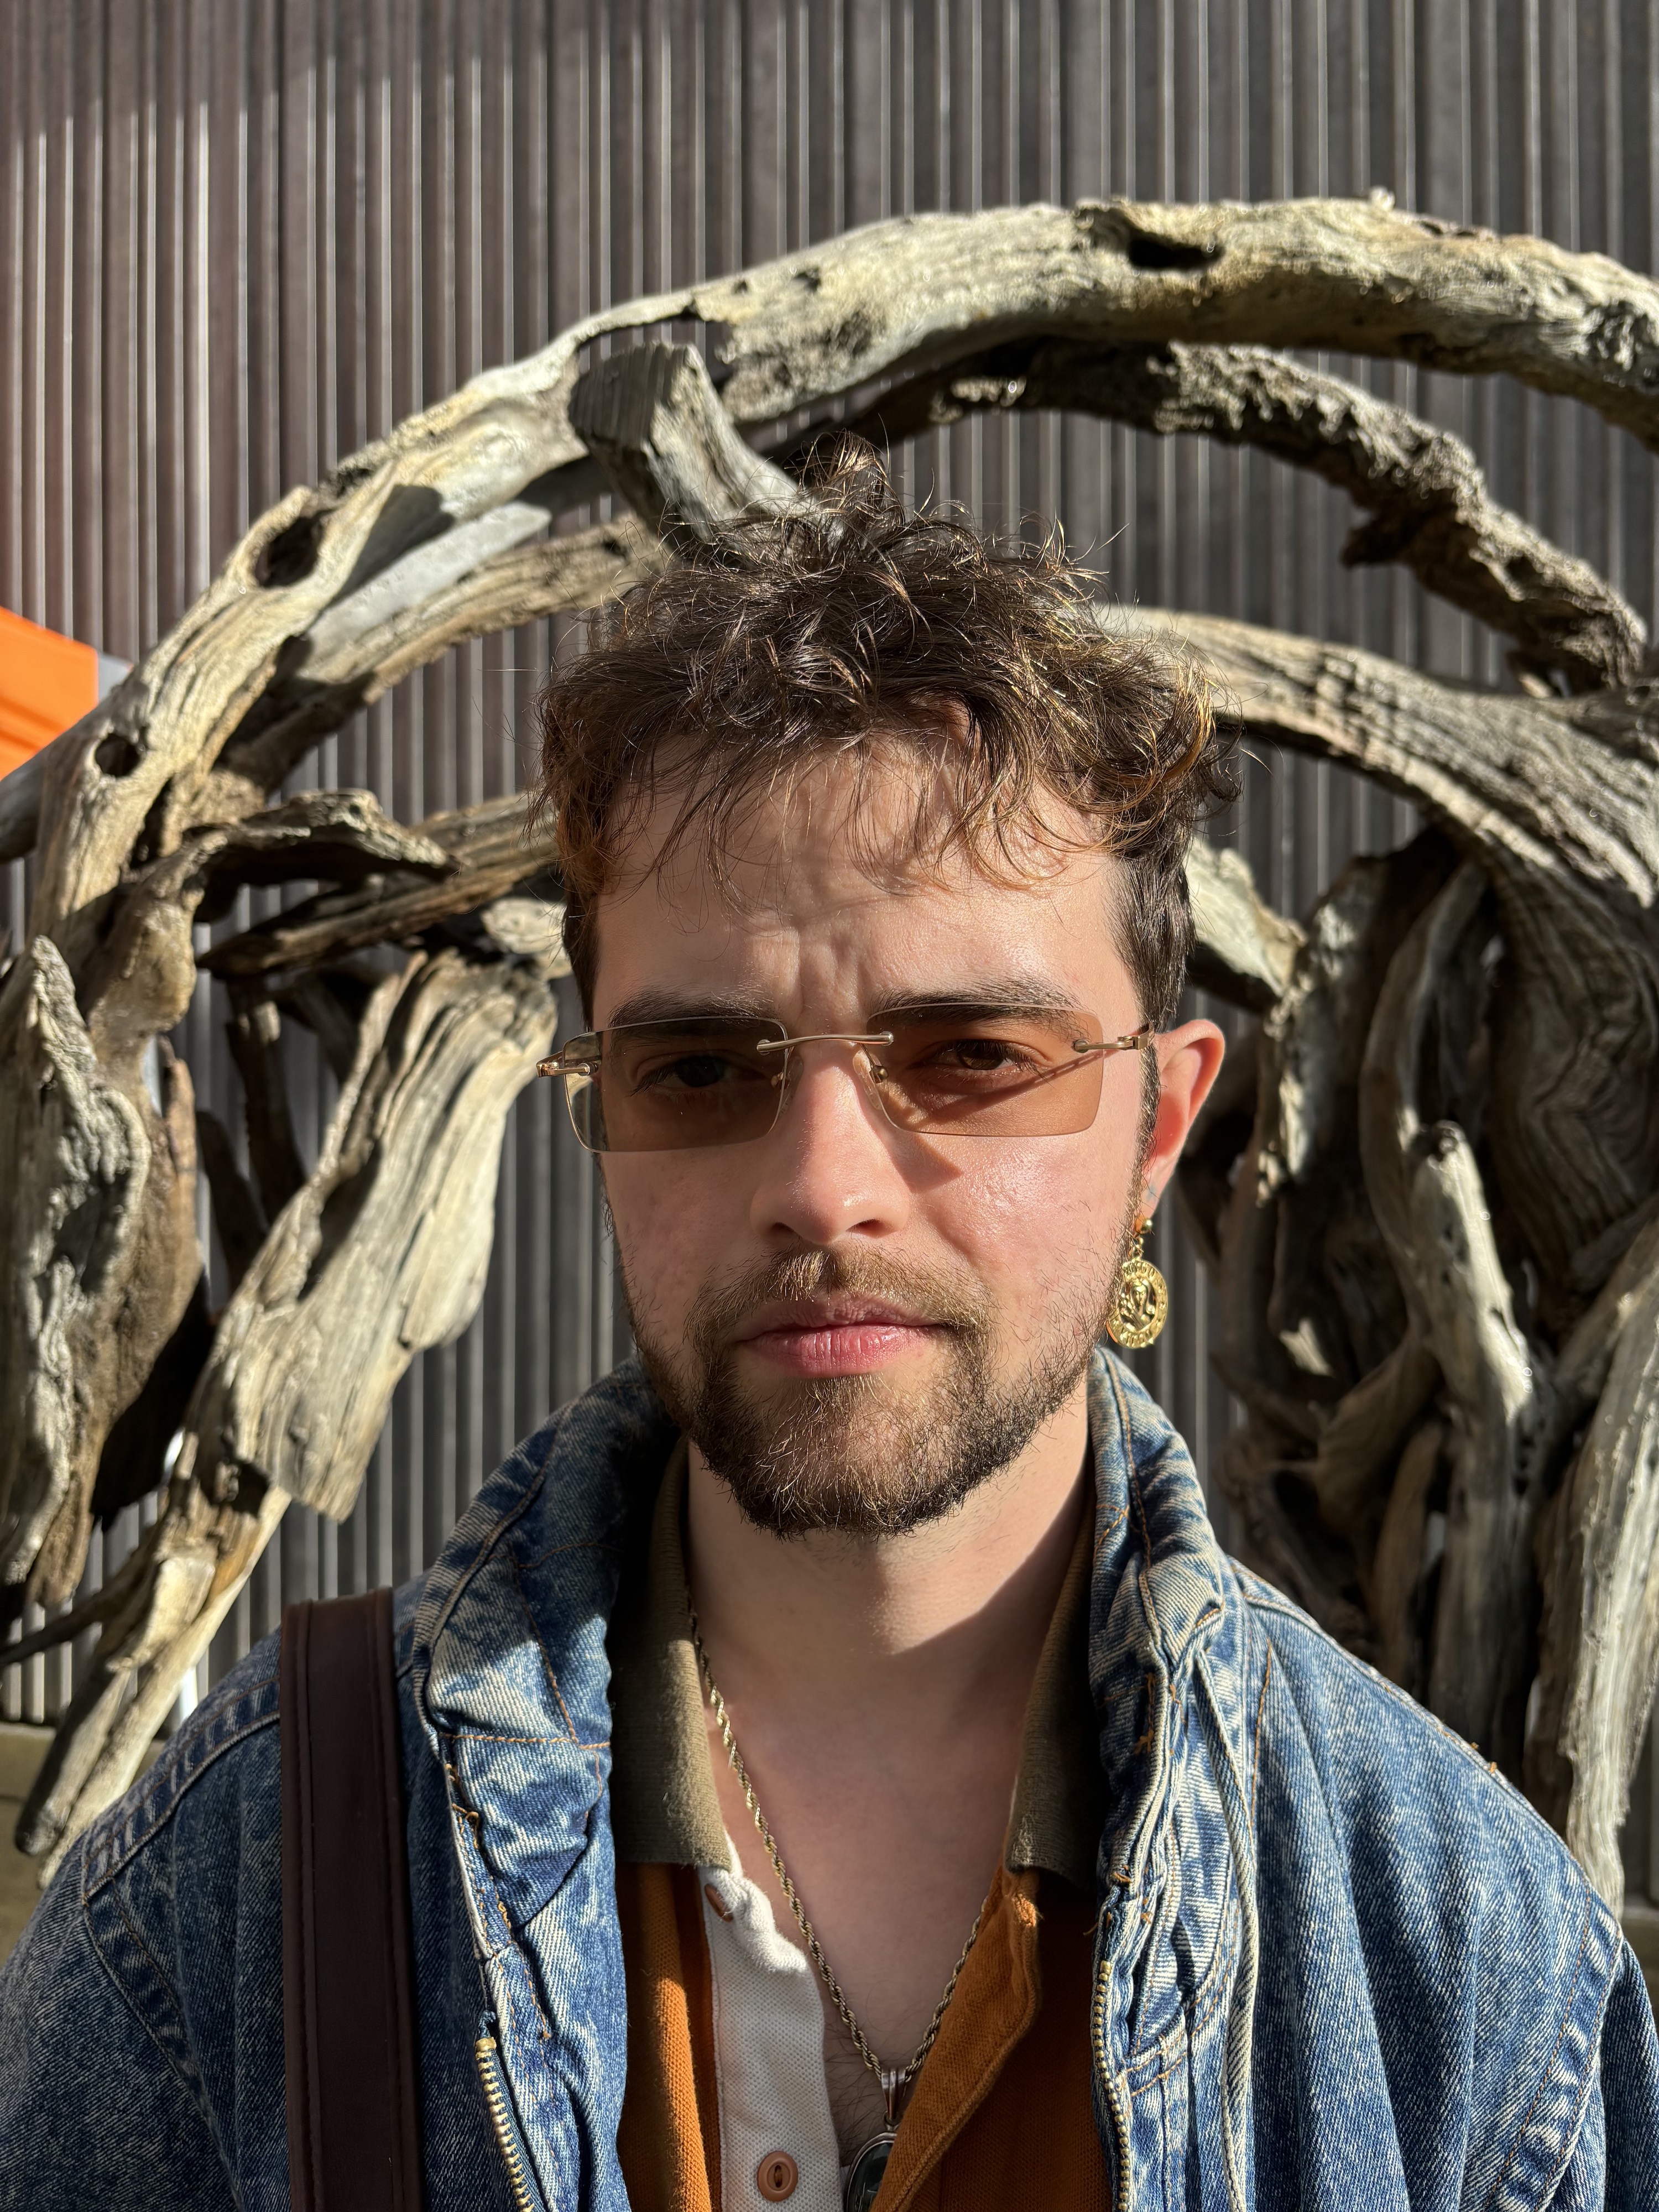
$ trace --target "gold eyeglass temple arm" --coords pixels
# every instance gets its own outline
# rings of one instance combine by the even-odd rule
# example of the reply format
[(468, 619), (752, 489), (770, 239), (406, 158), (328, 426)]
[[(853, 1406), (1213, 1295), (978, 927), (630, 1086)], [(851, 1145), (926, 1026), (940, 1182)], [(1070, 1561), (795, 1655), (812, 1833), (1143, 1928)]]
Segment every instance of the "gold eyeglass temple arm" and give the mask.
[(1142, 1051), (1151, 1048), (1156, 1040), (1152, 1023), (1142, 1024), (1135, 1031), (1117, 1038), (1095, 1042), (1073, 1039), (1072, 1049), (1078, 1054), (1115, 1052), (1123, 1050)]

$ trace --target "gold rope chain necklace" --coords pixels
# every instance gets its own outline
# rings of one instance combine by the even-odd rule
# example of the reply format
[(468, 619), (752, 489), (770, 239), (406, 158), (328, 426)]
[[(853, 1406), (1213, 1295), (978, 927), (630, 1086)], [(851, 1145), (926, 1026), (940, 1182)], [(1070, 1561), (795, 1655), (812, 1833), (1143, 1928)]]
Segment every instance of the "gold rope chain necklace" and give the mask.
[(693, 1644), (702, 1677), (732, 1771), (738, 1780), (757, 1832), (814, 1963), (837, 2013), (866, 2068), (875, 2075), (883, 2091), (887, 2126), (856, 2153), (848, 2169), (843, 2199), (848, 2212), (863, 2212), (873, 2201), (896, 2137), (897, 2100), (915, 2078), (932, 2048), (969, 1956), (980, 1933), (988, 1898), (982, 1903), (927, 2029), (907, 2065), (898, 2072), (884, 2068), (866, 2038), (841, 1986), (807, 1915), (760, 1804), (736, 1741), (725, 1701), (716, 1684), (688, 1588), (686, 1603)]

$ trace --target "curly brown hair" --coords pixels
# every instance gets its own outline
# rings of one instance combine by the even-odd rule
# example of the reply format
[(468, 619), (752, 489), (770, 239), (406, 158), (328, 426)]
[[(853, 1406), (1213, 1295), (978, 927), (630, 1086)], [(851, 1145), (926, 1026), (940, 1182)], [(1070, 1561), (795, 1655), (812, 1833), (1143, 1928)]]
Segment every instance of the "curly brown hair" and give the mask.
[[(664, 852), (698, 829), (718, 879), (734, 817), (761, 793), (776, 792), (825, 755), (854, 753), (861, 774), (896, 745), (942, 771), (953, 803), (941, 828), (936, 799), (918, 796), (908, 860), (923, 867), (956, 849), (1000, 880), (1030, 881), (1034, 847), (1090, 846), (1122, 859), (1129, 886), (1118, 927), (1144, 1018), (1164, 1026), (1174, 1018), (1192, 938), (1183, 860), (1196, 819), (1231, 790), (1205, 680), (1182, 657), (1108, 634), (1089, 605), (1091, 580), (1055, 546), (1000, 548), (953, 516), (906, 512), (870, 447), (841, 438), (808, 469), (810, 499), (788, 514), (738, 520), (593, 617), (587, 650), (554, 667), (540, 696), (541, 775), (535, 811), (554, 814), (566, 894), (565, 942), (589, 1018), (593, 1000), (595, 907), (621, 853), (659, 789), (683, 794)], [(1055, 798), (1087, 824), (1086, 839), (1055, 828)]]

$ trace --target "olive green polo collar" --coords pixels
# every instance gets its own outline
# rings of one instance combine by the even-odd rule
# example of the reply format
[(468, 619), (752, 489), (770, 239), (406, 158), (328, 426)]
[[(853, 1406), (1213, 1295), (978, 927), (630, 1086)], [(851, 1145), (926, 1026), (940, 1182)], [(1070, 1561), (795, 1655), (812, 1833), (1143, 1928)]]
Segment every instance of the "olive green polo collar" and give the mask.
[[(612, 1711), (611, 1827), (618, 1862), (723, 1866), (729, 1853), (709, 1757), (701, 1682), (690, 1631), (682, 1530), (689, 1455), (683, 1437), (671, 1454), (643, 1551), (625, 1571), (609, 1634)], [(1107, 1802), (1086, 1666), (1093, 1516), (1084, 1518), (1038, 1663), (1027, 1709), (1005, 1852), (1008, 1869), (1041, 1869), (1091, 1894)]]

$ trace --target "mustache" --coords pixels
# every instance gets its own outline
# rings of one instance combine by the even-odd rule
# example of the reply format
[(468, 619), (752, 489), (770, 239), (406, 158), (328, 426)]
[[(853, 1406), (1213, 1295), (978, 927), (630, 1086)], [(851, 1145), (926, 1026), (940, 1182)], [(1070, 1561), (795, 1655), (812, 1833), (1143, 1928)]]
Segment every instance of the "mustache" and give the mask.
[(690, 1332), (697, 1352), (706, 1358), (719, 1355), (756, 1311), (769, 1304), (833, 1294), (887, 1301), (932, 1323), (971, 1336), (984, 1336), (990, 1323), (990, 1299), (975, 1285), (945, 1270), (902, 1264), (873, 1251), (811, 1250), (784, 1255), (709, 1283), (699, 1295)]

